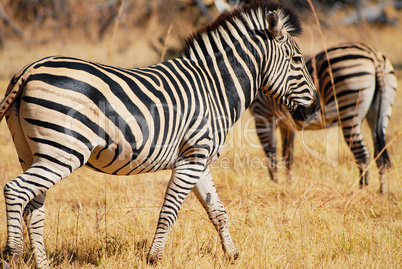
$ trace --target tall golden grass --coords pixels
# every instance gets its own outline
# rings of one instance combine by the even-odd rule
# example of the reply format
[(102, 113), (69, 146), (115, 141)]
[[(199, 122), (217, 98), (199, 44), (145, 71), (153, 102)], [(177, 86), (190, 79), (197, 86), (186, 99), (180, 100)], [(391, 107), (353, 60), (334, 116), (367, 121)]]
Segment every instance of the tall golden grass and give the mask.
[[(241, 257), (232, 263), (224, 260), (219, 238), (202, 207), (192, 193), (187, 197), (169, 237), (162, 261), (155, 266), (146, 265), (146, 257), (156, 226), (157, 219), (170, 173), (166, 171), (156, 173), (126, 177), (104, 175), (85, 168), (80, 169), (48, 191), (46, 203), (45, 242), (49, 257), (54, 268), (400, 268), (402, 264), (402, 116), (402, 91), (397, 91), (392, 116), (387, 131), (390, 158), (394, 165), (387, 174), (386, 192), (383, 196), (377, 193), (379, 186), (377, 170), (374, 163), (370, 168), (371, 178), (368, 189), (358, 189), (358, 171), (351, 153), (343, 140), (341, 131), (335, 128), (324, 131), (311, 131), (297, 134), (293, 175), (294, 181), (287, 185), (283, 179), (277, 185), (270, 181), (267, 169), (263, 166), (264, 154), (256, 136), (251, 115), (247, 112), (231, 131), (221, 158), (211, 166), (216, 187), (229, 216), (229, 228)], [(11, 75), (31, 60), (50, 54), (66, 54), (123, 66), (135, 66), (136, 57), (142, 57), (141, 63), (156, 61), (160, 56), (146, 55), (150, 51), (145, 44), (140, 40), (124, 53), (114, 51), (109, 60), (108, 51), (110, 43), (105, 42), (94, 48), (84, 40), (69, 43), (57, 42), (27, 49), (24, 44), (6, 45), (5, 51), (0, 54), (0, 71), (4, 71), (0, 85), (0, 94), (4, 93)], [(329, 46), (341, 41), (354, 41), (358, 39), (378, 47), (395, 63), (402, 62), (400, 48), (395, 40), (402, 35), (395, 29), (364, 28), (371, 30), (363, 34), (359, 28), (343, 27), (325, 31), (325, 41)], [(5, 121), (0, 124), (0, 186), (22, 173)], [(312, 53), (322, 48), (322, 43), (318, 37), (315, 25), (308, 25), (304, 35), (298, 40), (303, 50)], [(4, 198), (0, 195), (0, 246), (4, 248), (6, 237), (6, 223)], [(332, 162), (332, 166), (306, 152), (309, 147), (328, 154)], [(25, 231), (25, 268), (33, 267), (33, 258), (30, 253), (28, 239)], [(364, 125), (363, 135), (372, 152), (372, 140), (368, 126)], [(398, 83), (402, 85), (402, 71), (397, 69)], [(122, 38), (117, 29), (116, 40)]]

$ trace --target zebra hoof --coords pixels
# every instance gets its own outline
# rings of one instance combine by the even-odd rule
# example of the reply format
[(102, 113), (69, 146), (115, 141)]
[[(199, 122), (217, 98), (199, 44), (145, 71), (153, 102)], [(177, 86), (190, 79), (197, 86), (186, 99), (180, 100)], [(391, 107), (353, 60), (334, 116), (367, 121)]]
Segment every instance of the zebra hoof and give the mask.
[(227, 254), (225, 255), (226, 259), (232, 263), (239, 258), (239, 252), (237, 250), (232, 254)]
[(232, 258), (232, 260), (237, 260), (239, 257), (239, 253), (240, 252), (236, 251)]
[(158, 263), (162, 259), (160, 255), (150, 254), (150, 252), (147, 256), (147, 263), (151, 265), (154, 265)]

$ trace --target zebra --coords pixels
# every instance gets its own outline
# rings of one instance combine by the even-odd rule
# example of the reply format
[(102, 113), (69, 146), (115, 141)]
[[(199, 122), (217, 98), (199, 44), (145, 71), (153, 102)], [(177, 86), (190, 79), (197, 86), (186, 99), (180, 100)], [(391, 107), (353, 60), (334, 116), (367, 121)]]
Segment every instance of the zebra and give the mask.
[[(318, 80), (316, 85), (319, 92), (323, 116), (312, 119), (306, 124), (301, 121), (292, 122), (281, 105), (271, 98), (258, 94), (250, 107), (252, 113), (255, 119), (257, 133), (269, 162), (268, 169), (272, 180), (277, 183), (276, 143), (275, 130), (279, 125), (282, 141), (283, 156), (285, 160), (287, 178), (291, 179), (290, 173), (293, 163), (293, 152), (295, 129), (321, 129), (330, 127), (338, 124), (342, 127), (344, 139), (353, 153), (359, 169), (360, 177), (360, 187), (368, 186), (368, 170), (370, 159), (370, 153), (364, 141), (361, 133), (363, 120), (366, 119), (371, 129), (374, 143), (376, 163), (380, 173), (380, 192), (384, 192), (384, 172), (392, 165), (387, 151), (385, 136), (386, 130), (391, 114), (392, 107), (397, 87), (397, 81), (392, 63), (382, 53), (373, 47), (359, 42), (353, 43), (345, 43), (329, 48), (327, 54), (323, 51), (312, 57), (306, 59), (306, 65), (312, 77)], [(333, 82), (330, 80), (333, 75)]]
[(186, 196), (193, 190), (220, 236), (225, 256), (231, 259), (237, 258), (239, 254), (231, 238), (227, 225), (227, 214), (217, 194), (208, 165), (219, 157), (227, 134), (231, 127), (251, 104), (259, 90), (276, 99), (287, 107), (295, 119), (304, 120), (319, 108), (318, 93), (305, 65), (300, 49), (292, 37), (301, 31), (300, 21), (293, 11), (277, 3), (244, 6), (221, 16), (214, 22), (196, 32), (187, 39), (181, 56), (152, 66), (130, 69), (110, 66), (69, 57), (59, 56), (47, 57), (28, 64), (12, 78), (0, 107), (0, 119), (5, 117), (19, 157), (23, 173), (4, 185), (7, 220), (7, 244), (4, 251), (5, 258), (13, 264), (22, 251), (22, 219), (27, 226), (37, 268), (49, 267), (43, 240), (44, 204), (47, 190), (77, 169), (85, 165), (96, 171), (114, 175), (131, 175), (168, 169), (172, 171), (159, 217), (153, 241), (147, 257), (147, 262), (154, 263), (161, 259), (169, 231), (177, 218), (181, 206)]

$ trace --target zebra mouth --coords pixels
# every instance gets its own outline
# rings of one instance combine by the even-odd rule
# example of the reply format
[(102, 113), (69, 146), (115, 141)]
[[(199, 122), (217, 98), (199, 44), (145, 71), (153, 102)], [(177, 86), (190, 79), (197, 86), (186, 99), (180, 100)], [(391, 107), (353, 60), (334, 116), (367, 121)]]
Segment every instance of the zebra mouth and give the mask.
[(318, 92), (315, 92), (314, 96), (314, 100), (310, 106), (307, 106), (299, 105), (292, 111), (291, 112), (292, 117), (294, 120), (303, 121), (307, 120), (309, 118), (317, 112), (318, 112), (320, 108), (320, 104), (318, 96)]

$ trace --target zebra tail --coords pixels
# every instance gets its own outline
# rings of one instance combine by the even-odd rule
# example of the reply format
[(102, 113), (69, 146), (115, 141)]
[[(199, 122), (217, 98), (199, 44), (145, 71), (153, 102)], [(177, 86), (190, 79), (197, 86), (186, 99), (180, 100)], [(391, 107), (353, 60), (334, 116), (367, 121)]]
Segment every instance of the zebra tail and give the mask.
[(16, 74), (11, 80), (8, 86), (4, 97), (0, 104), (0, 123), (7, 111), (11, 106), (20, 94), (21, 94), (24, 84), (23, 74), (25, 74), (26, 69), (23, 69), (21, 72)]
[(378, 101), (378, 116), (376, 121), (375, 130), (378, 140), (373, 142), (379, 144), (375, 145), (382, 154), (378, 157), (383, 159), (386, 166), (391, 167), (391, 161), (388, 154), (386, 147), (385, 135), (386, 128), (389, 122), (391, 114), (393, 102), (396, 92), (397, 85), (397, 81), (394, 69), (391, 63), (385, 56), (381, 55), (382, 56), (382, 60), (380, 64), (378, 64), (376, 72), (376, 89), (379, 100)]

